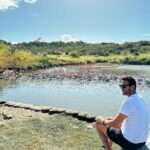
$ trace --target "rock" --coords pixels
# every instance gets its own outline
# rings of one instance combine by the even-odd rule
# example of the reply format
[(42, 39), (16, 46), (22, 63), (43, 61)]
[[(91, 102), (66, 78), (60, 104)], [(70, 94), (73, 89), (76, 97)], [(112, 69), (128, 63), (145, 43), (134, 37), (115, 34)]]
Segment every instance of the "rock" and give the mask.
[(41, 110), (42, 109), (38, 106), (33, 106), (29, 109), (36, 111), (36, 112), (40, 112)]
[(2, 100), (1, 102), (0, 100), (0, 105), (4, 105), (6, 102)]
[(57, 114), (64, 113), (65, 113), (66, 109), (61, 107), (52, 107), (50, 108), (48, 113), (50, 114), (59, 113)]
[(86, 112), (79, 112), (77, 118), (81, 120), (85, 120), (86, 121), (87, 120), (86, 116), (89, 114)]
[(80, 112), (79, 111), (78, 116), (85, 117), (89, 114), (86, 112)]
[(65, 112), (66, 115), (77, 116), (79, 112), (74, 110), (69, 109), (68, 108)]
[(27, 104), (22, 107), (22, 108), (31, 110), (31, 109), (33, 105), (29, 104)]
[(26, 104), (18, 103), (13, 103), (13, 105), (12, 103), (13, 107), (18, 108), (24, 108), (24, 105)]
[(59, 107), (60, 108), (57, 108), (58, 113), (63, 113), (67, 110), (64, 108)]
[(72, 126), (72, 128), (76, 129), (80, 128), (77, 126)]
[(44, 113), (49, 113), (49, 110), (53, 107), (49, 106), (41, 106), (40, 109), (41, 107), (41, 112)]
[(90, 123), (90, 125), (86, 125), (86, 128), (89, 129), (93, 129), (93, 127)]
[(5, 105), (5, 106), (12, 107), (14, 103), (10, 101), (11, 102), (7, 102)]
[(88, 113), (86, 116), (87, 122), (95, 122), (96, 115), (95, 115)]
[(8, 114), (3, 114), (3, 118), (6, 119), (11, 119), (15, 116)]

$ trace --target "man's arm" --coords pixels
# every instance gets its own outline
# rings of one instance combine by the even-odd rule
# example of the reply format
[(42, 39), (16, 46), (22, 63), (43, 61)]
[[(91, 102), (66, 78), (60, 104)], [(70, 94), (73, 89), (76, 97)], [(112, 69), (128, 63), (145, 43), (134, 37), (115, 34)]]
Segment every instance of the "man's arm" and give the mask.
[(104, 121), (104, 125), (105, 124), (109, 126), (116, 127), (120, 128), (123, 122), (128, 116), (122, 113), (119, 113), (114, 119), (110, 120), (111, 119), (107, 119)]
[(104, 118), (100, 117), (96, 117), (96, 123), (103, 123), (108, 126), (111, 126), (116, 128), (120, 128), (123, 122), (127, 117), (128, 116), (122, 113), (120, 113), (114, 118), (109, 118), (105, 120)]

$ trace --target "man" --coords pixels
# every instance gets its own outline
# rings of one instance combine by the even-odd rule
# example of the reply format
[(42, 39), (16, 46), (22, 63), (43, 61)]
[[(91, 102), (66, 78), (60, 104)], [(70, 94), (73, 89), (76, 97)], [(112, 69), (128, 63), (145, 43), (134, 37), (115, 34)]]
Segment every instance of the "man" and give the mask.
[(119, 85), (122, 91), (122, 94), (128, 96), (128, 98), (123, 102), (121, 106), (118, 114), (115, 118), (111, 118), (105, 119), (101, 117), (100, 116), (96, 117), (96, 121), (95, 126), (97, 130), (100, 139), (104, 145), (105, 150), (112, 150), (112, 142), (114, 142), (121, 146), (124, 150), (135, 150), (145, 145), (145, 143), (148, 137), (149, 128), (149, 124), (148, 109), (143, 97), (136, 93), (136, 82), (134, 78), (130, 77), (123, 77), (121, 80), (121, 84)]

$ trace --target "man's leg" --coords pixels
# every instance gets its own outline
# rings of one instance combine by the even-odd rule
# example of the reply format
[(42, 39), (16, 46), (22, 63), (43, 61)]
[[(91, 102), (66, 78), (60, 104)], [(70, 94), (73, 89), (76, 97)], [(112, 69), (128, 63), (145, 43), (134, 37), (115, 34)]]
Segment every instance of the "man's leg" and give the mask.
[(112, 148), (113, 141), (108, 138), (109, 143), (111, 150)]
[(107, 133), (107, 126), (106, 126), (101, 123), (96, 123), (95, 126), (100, 139), (104, 145), (105, 146), (105, 150), (111, 150), (111, 149), (108, 138)]

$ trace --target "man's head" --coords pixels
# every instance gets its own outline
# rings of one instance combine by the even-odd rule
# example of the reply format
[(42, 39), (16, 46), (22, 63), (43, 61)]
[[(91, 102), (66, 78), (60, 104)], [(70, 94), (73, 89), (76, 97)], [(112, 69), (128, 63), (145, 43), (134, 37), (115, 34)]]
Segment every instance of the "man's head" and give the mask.
[(134, 78), (130, 77), (123, 77), (121, 80), (121, 84), (119, 85), (122, 90), (123, 95), (125, 95), (129, 96), (136, 92), (136, 82)]

